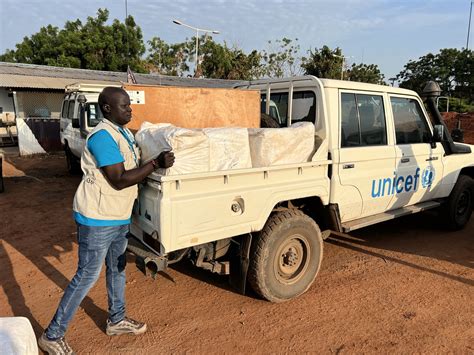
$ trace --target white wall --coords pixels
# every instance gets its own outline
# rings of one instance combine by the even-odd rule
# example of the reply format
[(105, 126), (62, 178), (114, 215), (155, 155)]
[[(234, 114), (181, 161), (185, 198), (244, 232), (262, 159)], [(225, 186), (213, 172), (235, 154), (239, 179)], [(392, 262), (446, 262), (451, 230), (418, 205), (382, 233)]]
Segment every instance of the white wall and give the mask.
[(17, 118), (18, 142), (19, 147), (19, 151), (21, 156), (37, 154), (42, 154), (46, 153), (45, 151), (39, 143), (30, 128), (25, 122), (23, 118)]

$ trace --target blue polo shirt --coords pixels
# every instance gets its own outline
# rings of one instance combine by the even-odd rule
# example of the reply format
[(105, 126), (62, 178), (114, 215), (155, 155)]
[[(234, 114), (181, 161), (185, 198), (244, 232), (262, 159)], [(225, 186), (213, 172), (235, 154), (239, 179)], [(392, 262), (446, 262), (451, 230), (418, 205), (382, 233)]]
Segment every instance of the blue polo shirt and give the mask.
[[(98, 168), (124, 162), (124, 158), (121, 153), (117, 143), (106, 130), (100, 130), (93, 134), (88, 140), (87, 147), (94, 157), (97, 163)], [(92, 226), (117, 226), (131, 223), (131, 218), (124, 220), (101, 220), (89, 218), (75, 211), (73, 213), (75, 221), (83, 225)], [(121, 129), (121, 134), (126, 134)], [(129, 140), (126, 135), (127, 142)]]

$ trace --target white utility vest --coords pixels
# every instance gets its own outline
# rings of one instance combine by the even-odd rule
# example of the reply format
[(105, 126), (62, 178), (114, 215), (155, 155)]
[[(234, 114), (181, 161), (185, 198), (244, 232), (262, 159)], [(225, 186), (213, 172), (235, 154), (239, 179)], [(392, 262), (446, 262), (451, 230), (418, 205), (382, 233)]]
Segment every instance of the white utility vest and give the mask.
[[(82, 154), (81, 161), (81, 167), (84, 174), (75, 195), (73, 205), (73, 210), (88, 218), (100, 220), (125, 220), (131, 217), (133, 205), (138, 193), (138, 186), (134, 185), (120, 190), (114, 189), (106, 179), (101, 169), (97, 167), (97, 163), (93, 155), (88, 149), (87, 144), (90, 137), (95, 133), (101, 130), (106, 130), (112, 137), (117, 144), (124, 159), (124, 166), (126, 171), (138, 167), (140, 155), (137, 145), (133, 143), (133, 150), (126, 138), (119, 130), (117, 125), (104, 118), (87, 137), (85, 148)], [(132, 139), (132, 134), (127, 128), (122, 128), (129, 134)]]

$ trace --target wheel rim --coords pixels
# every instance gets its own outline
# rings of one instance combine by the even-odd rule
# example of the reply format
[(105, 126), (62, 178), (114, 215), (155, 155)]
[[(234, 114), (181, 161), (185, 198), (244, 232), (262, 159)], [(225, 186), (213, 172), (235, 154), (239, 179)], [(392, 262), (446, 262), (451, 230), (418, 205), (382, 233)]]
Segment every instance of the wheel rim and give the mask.
[(295, 283), (304, 275), (309, 264), (308, 255), (310, 255), (310, 246), (307, 239), (303, 236), (299, 234), (294, 234), (285, 240), (278, 249), (274, 262), (274, 269), (277, 280), (282, 283), (287, 285)]
[(463, 191), (460, 195), (458, 201), (456, 210), (456, 214), (459, 216), (463, 216), (468, 210), (470, 203), (471, 197), (469, 191)]

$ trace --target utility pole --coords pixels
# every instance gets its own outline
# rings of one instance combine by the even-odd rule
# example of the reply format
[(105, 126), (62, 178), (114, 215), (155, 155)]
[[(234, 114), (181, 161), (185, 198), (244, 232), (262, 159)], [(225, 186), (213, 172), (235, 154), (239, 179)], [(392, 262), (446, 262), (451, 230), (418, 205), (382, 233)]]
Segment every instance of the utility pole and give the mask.
[(473, 1), (474, 0), (471, 0), (470, 5), (470, 11), (468, 27), (467, 40), (466, 45), (466, 49), (469, 50), (469, 43), (470, 29), (472, 13)]

